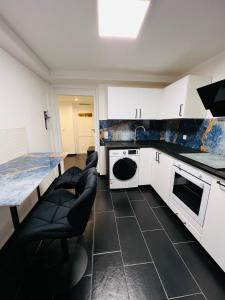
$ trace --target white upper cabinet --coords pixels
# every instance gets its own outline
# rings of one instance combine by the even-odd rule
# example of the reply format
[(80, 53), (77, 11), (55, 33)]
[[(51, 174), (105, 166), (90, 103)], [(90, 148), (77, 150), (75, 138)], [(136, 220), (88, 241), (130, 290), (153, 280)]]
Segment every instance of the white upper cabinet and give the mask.
[(162, 94), (162, 89), (146, 88), (141, 88), (119, 87), (108, 87), (108, 119), (160, 119), (161, 110)]
[(193, 75), (189, 75), (185, 77), (164, 88), (163, 93), (163, 112), (162, 117), (163, 119), (182, 118), (206, 118), (206, 111), (198, 94), (196, 89), (210, 83), (210, 78), (199, 76)]
[(139, 112), (137, 107), (138, 99), (138, 89), (136, 88), (124, 87), (108, 87), (108, 119), (135, 119), (139, 116)]
[(139, 91), (139, 95), (138, 106), (141, 110), (141, 119), (160, 119), (162, 115), (162, 99), (163, 91), (162, 89), (152, 88), (140, 88)]

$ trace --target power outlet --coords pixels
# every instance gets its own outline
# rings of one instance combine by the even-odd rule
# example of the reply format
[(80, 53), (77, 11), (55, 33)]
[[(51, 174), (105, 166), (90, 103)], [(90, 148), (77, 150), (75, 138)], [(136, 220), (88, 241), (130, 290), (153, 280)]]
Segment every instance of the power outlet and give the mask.
[(108, 131), (104, 131), (104, 138), (107, 139), (108, 139)]
[(183, 140), (187, 140), (187, 135), (183, 135)]

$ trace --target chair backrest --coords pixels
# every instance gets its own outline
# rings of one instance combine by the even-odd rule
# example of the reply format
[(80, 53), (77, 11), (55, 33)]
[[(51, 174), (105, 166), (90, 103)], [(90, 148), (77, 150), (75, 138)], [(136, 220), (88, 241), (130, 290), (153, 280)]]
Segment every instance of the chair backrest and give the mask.
[(92, 153), (87, 157), (86, 161), (86, 165), (84, 169), (84, 171), (90, 168), (95, 167), (95, 168), (97, 167), (98, 159), (98, 152), (96, 151)]
[(75, 230), (77, 232), (81, 235), (84, 231), (87, 223), (88, 222), (92, 207), (95, 199), (97, 186), (97, 172), (95, 168), (90, 168), (83, 173), (79, 180), (79, 197), (74, 201), (74, 205), (69, 212), (67, 216), (68, 221)]

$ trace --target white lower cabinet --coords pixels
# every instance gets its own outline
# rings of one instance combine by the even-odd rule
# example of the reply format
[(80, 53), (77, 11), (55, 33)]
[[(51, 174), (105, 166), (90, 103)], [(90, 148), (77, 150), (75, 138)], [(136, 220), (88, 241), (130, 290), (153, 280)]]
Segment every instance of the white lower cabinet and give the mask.
[(225, 223), (225, 182), (218, 179), (214, 179), (212, 183), (209, 200), (204, 223), (202, 239), (202, 245), (224, 271), (225, 271), (225, 241), (224, 237)]
[(171, 182), (172, 166), (173, 158), (163, 153), (158, 150), (153, 149), (152, 156), (152, 165), (151, 184), (152, 186), (155, 190), (166, 203), (168, 203), (169, 198), (169, 194)]
[(139, 185), (147, 185), (151, 184), (151, 173), (152, 157), (153, 149), (151, 148), (142, 148), (140, 149), (140, 153), (139, 172)]

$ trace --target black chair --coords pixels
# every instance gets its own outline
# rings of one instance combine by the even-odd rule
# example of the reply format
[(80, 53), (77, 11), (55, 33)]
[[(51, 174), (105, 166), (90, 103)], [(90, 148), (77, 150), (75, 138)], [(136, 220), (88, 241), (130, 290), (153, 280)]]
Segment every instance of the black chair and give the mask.
[(60, 176), (59, 177), (53, 187), (54, 191), (56, 189), (71, 189), (75, 188), (79, 181), (80, 176), (82, 176), (82, 173), (91, 168), (94, 167), (96, 168), (98, 161), (98, 152), (95, 151), (87, 157), (86, 161), (86, 165), (84, 169), (83, 170), (78, 167), (75, 166), (70, 168), (67, 170)]
[[(87, 265), (87, 256), (86, 252), (78, 251), (75, 258), (72, 260), (68, 260), (70, 259), (68, 248), (67, 239), (73, 237), (80, 237), (83, 233), (87, 225), (96, 194), (97, 182), (97, 173), (95, 168), (89, 168), (80, 178), (77, 193), (79, 196), (76, 198), (74, 194), (66, 190), (57, 190), (42, 198), (43, 201), (39, 201), (29, 216), (22, 225), (19, 235), (19, 239), (20, 244), (30, 240), (34, 241), (34, 240), (57, 239), (61, 240), (64, 261), (62, 269), (64, 273), (60, 275), (55, 271), (51, 274), (55, 274), (64, 280), (69, 280), (69, 282), (63, 283), (63, 289), (65, 285), (71, 287), (79, 281), (85, 272)], [(67, 278), (69, 273), (71, 278)]]

